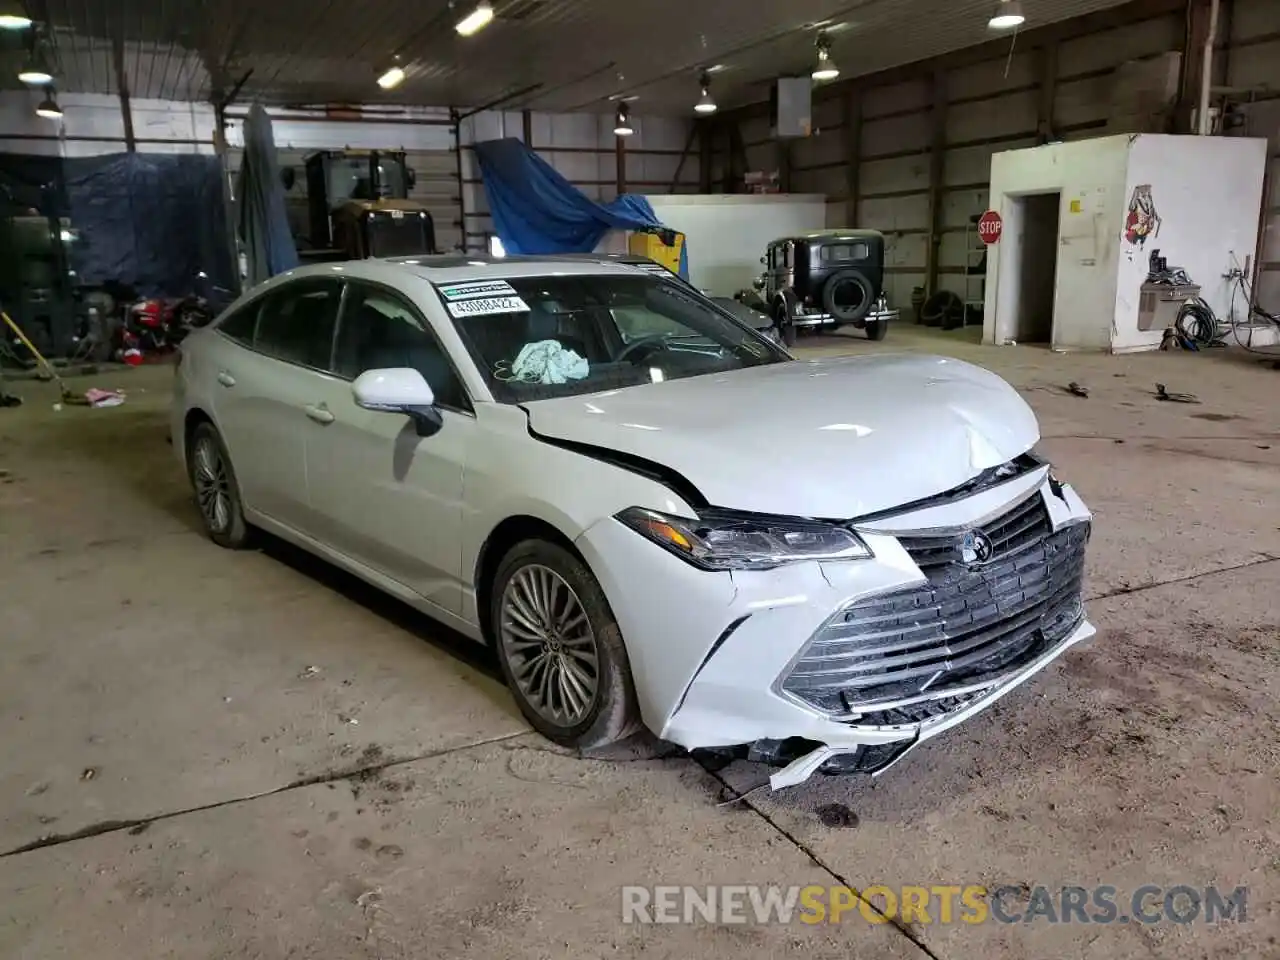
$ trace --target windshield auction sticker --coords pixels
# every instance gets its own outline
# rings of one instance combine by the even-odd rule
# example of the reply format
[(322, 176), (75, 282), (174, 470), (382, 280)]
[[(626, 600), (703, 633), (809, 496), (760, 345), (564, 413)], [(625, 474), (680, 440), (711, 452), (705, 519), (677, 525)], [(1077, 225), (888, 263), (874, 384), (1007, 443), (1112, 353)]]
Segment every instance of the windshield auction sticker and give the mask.
[(500, 280), (487, 281), (476, 281), (443, 285), (437, 287), (451, 315), (455, 318), (516, 312), (527, 312), (531, 309), (508, 282)]

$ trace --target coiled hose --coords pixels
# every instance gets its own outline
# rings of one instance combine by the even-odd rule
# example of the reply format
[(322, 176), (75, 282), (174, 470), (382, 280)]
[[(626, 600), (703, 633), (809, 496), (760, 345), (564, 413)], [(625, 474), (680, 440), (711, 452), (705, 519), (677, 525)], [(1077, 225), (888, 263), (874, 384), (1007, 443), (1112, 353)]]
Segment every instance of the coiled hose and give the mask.
[(1218, 336), (1218, 321), (1211, 307), (1202, 298), (1189, 298), (1180, 309), (1175, 322), (1176, 330), (1180, 337), (1192, 342), (1198, 347), (1216, 347), (1225, 346), (1225, 341)]

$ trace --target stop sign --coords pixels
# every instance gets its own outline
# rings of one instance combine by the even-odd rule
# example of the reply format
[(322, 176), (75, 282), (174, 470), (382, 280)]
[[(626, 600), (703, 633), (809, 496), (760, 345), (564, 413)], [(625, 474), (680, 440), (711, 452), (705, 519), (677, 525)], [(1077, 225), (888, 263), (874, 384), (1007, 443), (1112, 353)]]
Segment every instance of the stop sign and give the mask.
[(1002, 220), (998, 212), (989, 209), (981, 217), (978, 222), (978, 233), (984, 244), (990, 245), (999, 241), (1002, 231)]

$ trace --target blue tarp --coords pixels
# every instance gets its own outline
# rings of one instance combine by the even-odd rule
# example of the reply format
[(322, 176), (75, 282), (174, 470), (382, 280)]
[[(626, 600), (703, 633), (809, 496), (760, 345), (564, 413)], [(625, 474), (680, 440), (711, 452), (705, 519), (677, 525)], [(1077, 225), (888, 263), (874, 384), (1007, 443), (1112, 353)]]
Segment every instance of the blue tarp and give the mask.
[[(495, 228), (506, 252), (516, 254), (588, 253), (594, 250), (610, 229), (657, 232), (672, 229), (659, 221), (650, 203), (643, 196), (625, 194), (604, 205), (586, 196), (519, 139), (505, 138), (474, 143)], [(687, 249), (681, 252), (680, 276), (688, 278)]]
[(63, 160), (61, 171), (50, 171), (50, 180), (64, 179), (66, 212), (81, 240), (71, 245), (71, 258), (80, 283), (90, 287), (116, 282), (133, 288), (145, 296), (185, 296), (209, 284), (230, 289), (237, 284), (228, 242), (220, 160), (210, 155), (123, 154)]

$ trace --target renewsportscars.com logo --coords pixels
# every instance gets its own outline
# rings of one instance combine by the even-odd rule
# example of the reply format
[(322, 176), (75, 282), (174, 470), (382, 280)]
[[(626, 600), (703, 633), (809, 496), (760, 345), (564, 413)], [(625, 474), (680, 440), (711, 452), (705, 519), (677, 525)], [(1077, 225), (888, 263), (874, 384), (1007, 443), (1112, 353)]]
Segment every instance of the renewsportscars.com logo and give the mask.
[(860, 891), (846, 886), (727, 885), (723, 886), (628, 886), (621, 889), (622, 922), (628, 924), (817, 924), (862, 920), (869, 923), (944, 924), (1126, 924), (1247, 922), (1247, 886), (1225, 892), (1216, 887), (1142, 885), (1128, 893), (1109, 885), (1086, 886), (1008, 885), (992, 888), (978, 885), (870, 886)]

